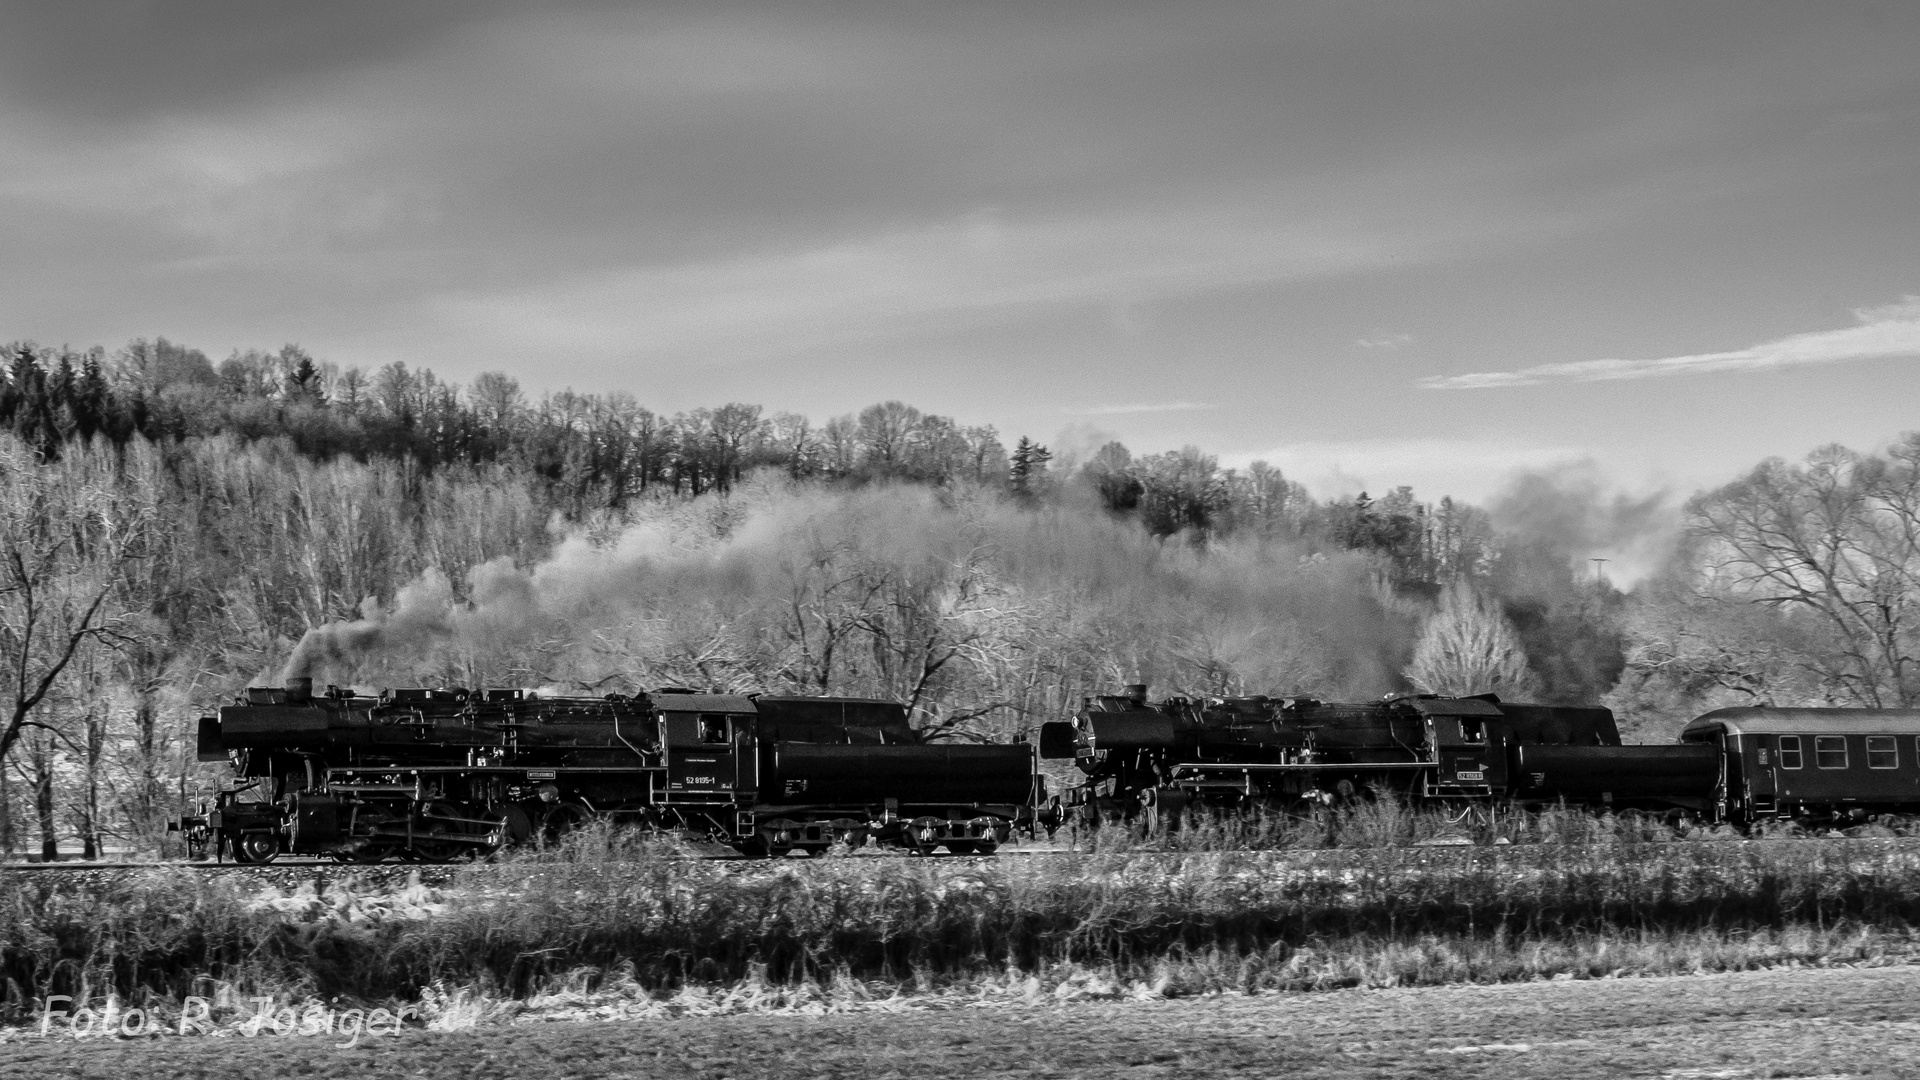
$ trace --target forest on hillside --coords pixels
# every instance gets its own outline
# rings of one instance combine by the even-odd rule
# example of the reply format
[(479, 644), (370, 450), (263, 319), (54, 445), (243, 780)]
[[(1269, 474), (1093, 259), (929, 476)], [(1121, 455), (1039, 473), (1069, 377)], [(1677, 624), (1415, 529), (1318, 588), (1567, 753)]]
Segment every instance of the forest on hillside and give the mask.
[[(1680, 506), (1610, 497), (1581, 473), (1523, 475), (1487, 507), (1421, 500), (1408, 488), (1320, 501), (1264, 463), (1228, 470), (1197, 448), (1140, 456), (1113, 442), (1079, 460), (892, 400), (824, 422), (739, 402), (663, 416), (626, 394), (528, 394), (498, 372), (463, 387), (396, 363), (371, 374), (318, 361), (295, 346), (223, 359), (159, 340), (86, 353), (7, 345), (0, 377), (0, 853), (163, 849), (166, 823), (220, 774), (193, 761), (192, 720), (243, 688), (302, 673), (339, 685), (511, 685), (590, 694), (665, 686), (886, 696), (907, 702), (928, 738), (1009, 739), (1071, 712), (1082, 695), (1141, 680), (1162, 694), (1302, 694), (1339, 700), (1423, 690), (1614, 706), (1630, 739), (1665, 741), (1693, 714), (1725, 704), (1920, 704), (1914, 605), (1920, 604), (1920, 434), (1875, 455), (1828, 447), (1797, 463), (1773, 460)], [(1629, 543), (1659, 544), (1658, 569), (1622, 593), (1584, 557)]]

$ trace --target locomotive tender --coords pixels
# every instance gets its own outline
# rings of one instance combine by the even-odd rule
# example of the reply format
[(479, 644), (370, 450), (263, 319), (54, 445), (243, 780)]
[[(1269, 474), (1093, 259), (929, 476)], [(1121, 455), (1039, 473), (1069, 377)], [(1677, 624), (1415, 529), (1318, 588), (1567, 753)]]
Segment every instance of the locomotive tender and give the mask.
[[(1387, 791), (1417, 802), (1615, 808), (1748, 828), (1775, 819), (1834, 826), (1920, 813), (1920, 710), (1734, 708), (1696, 718), (1673, 745), (1622, 745), (1610, 709), (1506, 703), (1495, 697), (1394, 696), (1366, 704), (1265, 697), (1148, 700), (1146, 685), (1087, 699), (1074, 720), (1041, 724), (1037, 746), (923, 743), (900, 703), (854, 698), (708, 694), (675, 690), (595, 698), (548, 696), (520, 690), (396, 689), (371, 697), (295, 679), (284, 688), (258, 688), (200, 723), (199, 760), (230, 762), (239, 781), (206, 815), (180, 821), (191, 844), (257, 863), (287, 852), (355, 861), (456, 859), (563, 832), (593, 818), (692, 832), (758, 857), (874, 843), (915, 852), (991, 853), (1016, 830), (1054, 829), (1071, 807), (1093, 821), (1177, 816), (1186, 808), (1311, 807)], [(1050, 798), (1037, 758), (1072, 760), (1086, 780)]]
[(898, 703), (853, 698), (748, 696), (670, 691), (598, 698), (546, 696), (519, 690), (399, 689), (372, 697), (333, 687), (316, 696), (308, 680), (295, 679), (284, 688), (251, 688), (245, 700), (200, 721), (198, 759), (231, 762), (239, 782), (206, 816), (181, 822), (189, 837), (244, 862), (265, 862), (284, 852), (375, 862), (396, 856), (435, 862), (481, 854), (540, 835), (552, 838), (593, 817), (691, 831), (758, 856), (876, 842), (917, 851), (990, 852), (1015, 829), (1048, 824), (1045, 795), (1029, 745), (922, 744)]

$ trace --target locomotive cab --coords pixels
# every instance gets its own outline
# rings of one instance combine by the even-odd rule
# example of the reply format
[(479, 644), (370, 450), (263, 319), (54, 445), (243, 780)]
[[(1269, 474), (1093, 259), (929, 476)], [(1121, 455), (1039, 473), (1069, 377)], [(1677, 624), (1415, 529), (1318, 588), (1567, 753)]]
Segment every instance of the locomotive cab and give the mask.
[(1420, 698), (1409, 699), (1410, 706), (1422, 716), (1435, 767), (1426, 780), (1428, 796), (1484, 798), (1505, 793), (1507, 782), (1507, 729), (1499, 705), (1485, 698)]
[(658, 697), (660, 737), (666, 760), (666, 790), (669, 801), (700, 801), (731, 802), (750, 797), (758, 789), (758, 755), (753, 722), (757, 711), (751, 698), (733, 695), (677, 694)]

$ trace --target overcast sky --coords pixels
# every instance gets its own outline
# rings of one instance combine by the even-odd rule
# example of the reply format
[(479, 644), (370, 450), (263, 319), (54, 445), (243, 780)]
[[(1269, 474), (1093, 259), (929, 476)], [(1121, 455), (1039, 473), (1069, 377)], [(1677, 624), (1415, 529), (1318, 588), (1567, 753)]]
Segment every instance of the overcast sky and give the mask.
[(1618, 484), (1690, 489), (1833, 440), (1871, 450), (1920, 421), (1920, 4), (1825, 2), (996, 3), (767, 4), (5, 3), (0, 14), (0, 338), (81, 347), (163, 335), (213, 355), (292, 342), (341, 365), (421, 364), (455, 380), (504, 369), (530, 389), (628, 390), (659, 411), (742, 400), (825, 418), (889, 398), (1070, 449), (1111, 436), (1142, 452), (1195, 443), (1235, 465), (1263, 456), (1324, 494), (1411, 482), (1422, 496), (1484, 498), (1516, 467), (1590, 458)]

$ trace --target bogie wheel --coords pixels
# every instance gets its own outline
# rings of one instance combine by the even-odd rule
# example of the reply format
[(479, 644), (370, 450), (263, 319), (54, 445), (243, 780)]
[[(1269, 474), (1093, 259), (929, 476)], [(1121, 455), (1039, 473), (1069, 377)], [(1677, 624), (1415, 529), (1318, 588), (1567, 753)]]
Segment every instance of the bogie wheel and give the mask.
[(277, 834), (261, 832), (244, 833), (234, 841), (233, 852), (235, 861), (244, 864), (263, 864), (272, 862), (280, 852), (280, 841)]
[(792, 849), (792, 845), (774, 845), (764, 835), (756, 834), (733, 845), (737, 851), (749, 858), (757, 859), (780, 858), (785, 857)]

